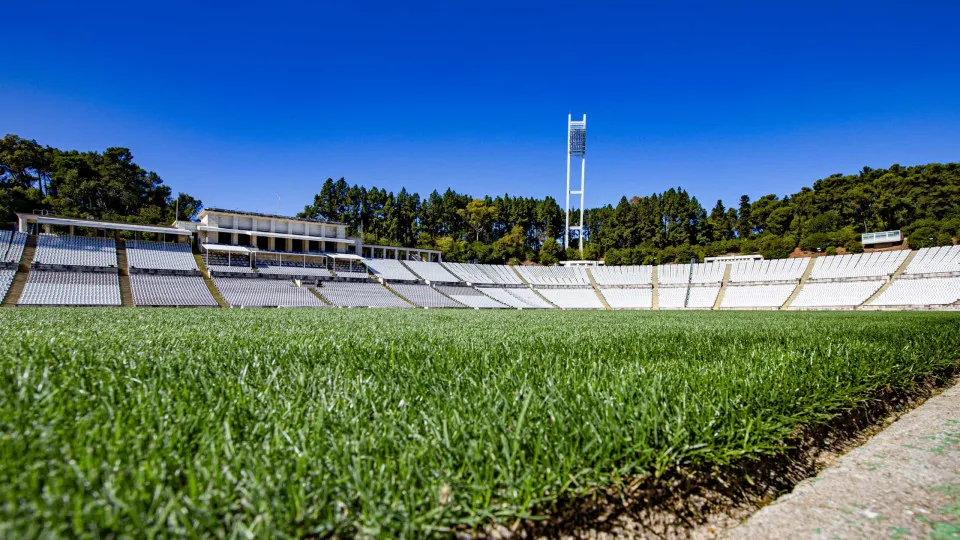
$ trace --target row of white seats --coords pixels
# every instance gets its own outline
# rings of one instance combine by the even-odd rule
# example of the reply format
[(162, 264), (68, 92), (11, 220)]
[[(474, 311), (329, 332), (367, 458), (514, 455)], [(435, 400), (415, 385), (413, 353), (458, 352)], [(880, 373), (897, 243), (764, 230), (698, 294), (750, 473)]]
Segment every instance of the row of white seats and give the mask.
[(845, 255), (818, 257), (813, 262), (814, 266), (810, 275), (811, 280), (854, 278), (884, 277), (893, 275), (909, 254), (909, 250), (868, 253)]
[(592, 274), (596, 283), (601, 286), (608, 285), (648, 285), (652, 284), (652, 275), (653, 267), (648, 265), (640, 266), (613, 266), (609, 267), (603, 266), (593, 267), (589, 269)]
[(408, 301), (418, 306), (432, 308), (460, 308), (464, 307), (462, 304), (445, 296), (429, 285), (420, 284), (395, 283), (390, 285), (393, 290)]
[(127, 263), (130, 269), (194, 271), (199, 271), (189, 243), (181, 243), (135, 241), (126, 241)]
[(658, 284), (677, 285), (690, 283), (699, 284), (721, 283), (725, 272), (726, 264), (710, 263), (703, 264), (675, 264), (661, 265), (657, 267)]
[(432, 282), (439, 282), (456, 283), (462, 281), (452, 274), (439, 263), (419, 261), (405, 261), (405, 265), (422, 279)]
[(846, 281), (815, 283), (808, 282), (802, 287), (797, 296), (791, 304), (789, 308), (801, 308), (856, 307), (863, 303), (879, 290), (885, 282), (884, 280), (867, 280), (863, 281)]
[(536, 291), (550, 302), (558, 307), (565, 309), (603, 309), (604, 307), (600, 299), (593, 288), (551, 288), (547, 289), (539, 289)]
[(496, 300), (510, 307), (529, 309), (549, 309), (555, 307), (528, 288), (509, 288), (479, 287), (478, 290)]
[(707, 286), (695, 286), (669, 287), (659, 288), (658, 292), (658, 308), (663, 309), (712, 309), (721, 286)]
[(16, 271), (12, 269), (0, 269), (0, 301), (2, 301), (6, 295), (13, 281)]
[(730, 283), (767, 282), (800, 281), (810, 262), (810, 258), (795, 258), (793, 259), (755, 260), (745, 261), (738, 261), (731, 263)]
[(940, 247), (921, 249), (913, 259), (905, 271), (906, 274), (916, 275), (942, 273), (960, 273), (960, 246), (944, 246)]
[(17, 232), (10, 234), (10, 231), (0, 231), (0, 233), (7, 233), (5, 241), (0, 238), (0, 262), (5, 263), (18, 263), (22, 257), (28, 234), (21, 232)]
[(920, 307), (933, 306), (946, 306), (960, 302), (960, 277), (935, 277), (927, 278), (897, 279), (875, 300), (868, 305), (882, 307), (899, 307), (916, 306)]
[(323, 307), (327, 306), (305, 286), (296, 286), (293, 282), (275, 279), (255, 278), (214, 277), (214, 282), (222, 297), (230, 306), (237, 307)]
[(167, 275), (161, 275), (141, 273), (130, 274), (131, 289), (134, 305), (139, 306), (174, 306), (178, 307), (199, 306), (209, 306), (213, 307), (218, 305), (201, 276)]
[(613, 309), (652, 309), (653, 288), (605, 288), (600, 290), (608, 305)]
[(590, 285), (591, 283), (584, 267), (560, 267), (538, 266), (518, 266), (515, 267), (524, 279), (532, 285), (537, 286), (549, 285), (558, 286), (567, 286)]
[(39, 234), (35, 255), (34, 264), (42, 265), (63, 266), (109, 267), (117, 267), (116, 244), (113, 239), (103, 238)]
[(342, 307), (403, 308), (412, 308), (411, 304), (386, 289), (382, 284), (370, 282), (323, 282), (316, 289), (321, 295), (334, 305)]
[(519, 276), (514, 272), (511, 266), (506, 265), (502, 265), (459, 263), (443, 263), (446, 267), (462, 281), (468, 283), (483, 285), (491, 285), (502, 284), (507, 285), (523, 283)]
[(472, 308), (494, 309), (507, 307), (507, 306), (471, 287), (443, 286), (437, 286), (438, 290), (455, 301)]
[(92, 272), (50, 271), (33, 269), (30, 273), (17, 305), (91, 306), (121, 306), (121, 301), (118, 274), (111, 272)]
[(369, 269), (378, 277), (385, 280), (407, 280), (414, 281), (419, 279), (398, 260), (388, 259), (366, 259), (365, 261)]
[(780, 308), (785, 303), (796, 288), (795, 284), (782, 284), (778, 285), (745, 285), (727, 286), (720, 307), (736, 309), (741, 308)]

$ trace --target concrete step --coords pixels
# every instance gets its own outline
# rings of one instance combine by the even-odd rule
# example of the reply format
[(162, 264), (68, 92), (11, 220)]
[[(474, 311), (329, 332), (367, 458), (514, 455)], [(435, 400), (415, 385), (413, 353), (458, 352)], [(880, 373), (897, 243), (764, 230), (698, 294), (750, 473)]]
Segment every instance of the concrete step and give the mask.
[(712, 310), (719, 310), (721, 305), (727, 288), (729, 284), (732, 270), (732, 266), (730, 263), (726, 263), (720, 291), (719, 291)]
[(596, 294), (606, 310), (613, 310), (600, 290), (598, 285), (592, 273), (591, 269), (587, 266), (586, 272), (590, 280), (592, 286)]
[(195, 252), (194, 257), (203, 277), (205, 283), (212, 296), (217, 302), (219, 306), (225, 308), (230, 307), (228, 303), (225, 301), (211, 278), (210, 274), (204, 263), (202, 256)]
[(19, 301), (29, 276), (30, 267), (34, 260), (37, 243), (37, 238), (34, 234), (27, 237), (27, 241), (11, 286), (0, 304), (0, 306), (9, 307), (15, 307)]
[(121, 295), (121, 305), (125, 307), (134, 307), (131, 282), (130, 280), (125, 241), (120, 238), (116, 238), (116, 249), (120, 289)]
[(794, 290), (783, 305), (782, 304), (781, 309), (788, 309), (789, 307), (799, 294), (802, 288), (806, 283), (810, 276), (817, 261), (817, 258), (813, 258), (808, 264), (800, 280)]
[(918, 252), (919, 251), (911, 251), (905, 259), (901, 266), (897, 270), (886, 283), (885, 283), (872, 295), (865, 301), (856, 308), (862, 310), (872, 302), (878, 298), (891, 286), (893, 282), (901, 276), (909, 265)]

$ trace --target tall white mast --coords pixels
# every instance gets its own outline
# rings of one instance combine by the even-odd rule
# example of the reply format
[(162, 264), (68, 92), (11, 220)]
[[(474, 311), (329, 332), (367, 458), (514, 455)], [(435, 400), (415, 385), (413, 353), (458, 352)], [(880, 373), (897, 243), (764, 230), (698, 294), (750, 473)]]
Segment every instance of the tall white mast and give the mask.
[[(584, 226), (585, 161), (585, 145), (586, 115), (584, 114), (581, 121), (572, 121), (572, 115), (568, 115), (568, 131), (566, 179), (566, 208), (565, 217), (564, 250), (569, 247), (570, 230), (578, 231), (579, 247), (582, 257), (584, 246), (583, 230)], [(579, 190), (571, 190), (570, 177), (571, 158), (579, 157), (581, 161), (581, 176)], [(580, 211), (579, 225), (570, 226), (570, 195), (580, 195), (579, 207)]]

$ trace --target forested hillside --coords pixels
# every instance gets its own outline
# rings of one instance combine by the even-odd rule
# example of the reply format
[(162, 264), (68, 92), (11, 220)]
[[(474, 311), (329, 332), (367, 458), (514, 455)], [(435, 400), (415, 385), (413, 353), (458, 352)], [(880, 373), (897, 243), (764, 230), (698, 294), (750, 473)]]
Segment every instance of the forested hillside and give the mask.
[(202, 208), (201, 201), (181, 192), (175, 200), (169, 186), (165, 185), (158, 174), (144, 169), (135, 163), (131, 151), (126, 148), (108, 148), (102, 152), (86, 152), (57, 149), (12, 135), (6, 135), (0, 142), (0, 228), (7, 227), (16, 220), (15, 213), (45, 210), (64, 216), (150, 224), (170, 224), (174, 221), (177, 198), (179, 202), (179, 219), (192, 219)]
[[(708, 208), (680, 187), (649, 195), (626, 194), (617, 204), (586, 210), (585, 258), (605, 258), (608, 264), (645, 264), (670, 262), (734, 252), (760, 253), (769, 258), (785, 257), (798, 246), (807, 251), (860, 250), (859, 235), (865, 231), (903, 229), (913, 248), (949, 244), (960, 232), (960, 163), (865, 169), (856, 175), (831, 175), (787, 196), (771, 194), (752, 200), (745, 195), (730, 207), (719, 201)], [(351, 185), (344, 179), (327, 179), (300, 216), (347, 222), (352, 234), (362, 235), (366, 243), (442, 249), (447, 261), (512, 262), (532, 260), (548, 263), (579, 255), (576, 250), (562, 251), (563, 211), (555, 199), (500, 196), (476, 199), (449, 189), (424, 196), (404, 190), (394, 193), (381, 188)], [(0, 143), (0, 223), (11, 223), (14, 212), (46, 209), (62, 215), (165, 225), (173, 222), (176, 199), (158, 175), (137, 165), (127, 148), (109, 148), (102, 152), (81, 152), (48, 147), (8, 134)], [(193, 219), (202, 207), (200, 200), (179, 192), (180, 219)]]
[[(708, 211), (697, 198), (679, 187), (645, 196), (623, 197), (616, 206), (587, 209), (585, 216), (586, 233), (585, 258), (604, 257), (608, 264), (646, 264), (679, 261), (734, 252), (760, 253), (769, 258), (785, 257), (798, 246), (807, 251), (842, 249), (859, 252), (861, 232), (903, 229), (913, 248), (950, 244), (960, 231), (960, 164), (952, 163), (863, 170), (857, 175), (831, 175), (789, 196), (765, 195), (753, 201), (744, 194), (736, 205), (728, 207), (718, 200)], [(556, 240), (562, 236), (564, 215), (555, 199), (518, 198), (507, 195), (477, 199), (448, 190), (442, 194), (435, 191), (425, 197), (403, 190), (395, 194), (382, 189), (351, 185), (342, 179), (335, 181), (330, 178), (300, 215), (345, 222), (368, 243), (440, 248), (448, 261), (477, 260), (484, 262), (535, 260), (549, 263), (565, 257), (579, 257), (574, 249), (564, 254)]]

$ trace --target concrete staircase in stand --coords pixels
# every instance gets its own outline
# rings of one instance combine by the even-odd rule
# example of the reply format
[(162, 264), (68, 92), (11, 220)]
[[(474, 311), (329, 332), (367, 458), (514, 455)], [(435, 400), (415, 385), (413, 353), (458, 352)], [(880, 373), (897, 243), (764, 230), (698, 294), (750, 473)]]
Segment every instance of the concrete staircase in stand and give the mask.
[(116, 238), (116, 252), (118, 267), (118, 273), (121, 298), (121, 305), (124, 307), (134, 307), (134, 304), (125, 243), (124, 239)]
[(817, 262), (817, 258), (813, 258), (808, 264), (799, 282), (790, 296), (780, 308), (782, 310), (788, 309), (789, 307), (796, 298), (803, 287), (806, 283), (813, 270), (814, 266)]
[(27, 237), (27, 241), (12, 283), (6, 295), (0, 305), (6, 307), (15, 307), (19, 301), (29, 276), (30, 267), (34, 259), (37, 243), (37, 235), (31, 235)]
[(587, 266), (586, 271), (589, 278), (595, 293), (598, 297), (602, 304), (606, 310), (613, 310), (602, 293), (592, 273), (591, 269)]
[(729, 262), (725, 266), (724, 276), (723, 277), (721, 287), (719, 291), (716, 299), (712, 309), (715, 310), (719, 310), (723, 300), (727, 287), (728, 287), (732, 270), (732, 266)]
[(220, 307), (224, 308), (231, 307), (224, 299), (212, 280), (209, 270), (205, 266), (202, 256), (195, 252), (194, 255), (195, 260), (207, 287), (213, 297), (217, 302)]
[(893, 282), (901, 276), (919, 251), (911, 250), (910, 252), (901, 265), (888, 281), (881, 286), (878, 290), (865, 301), (856, 308), (861, 310), (870, 305), (874, 300), (878, 298), (891, 286)]

